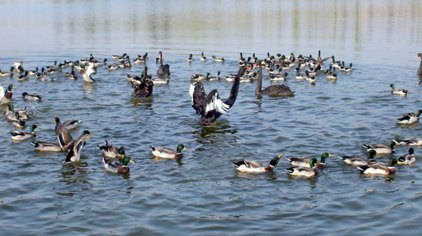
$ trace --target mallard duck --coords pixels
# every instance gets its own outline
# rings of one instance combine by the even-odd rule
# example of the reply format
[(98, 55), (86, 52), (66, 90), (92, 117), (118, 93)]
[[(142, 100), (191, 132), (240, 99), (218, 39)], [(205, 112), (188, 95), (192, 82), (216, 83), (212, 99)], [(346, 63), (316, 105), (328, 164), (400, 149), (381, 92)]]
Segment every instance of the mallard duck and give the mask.
[(56, 124), (55, 127), (55, 132), (57, 136), (59, 144), (61, 147), (63, 151), (65, 151), (71, 146), (74, 141), (68, 129), (61, 123), (59, 118), (57, 116), (55, 119)]
[(345, 163), (351, 165), (355, 166), (368, 165), (369, 163), (373, 163), (377, 161), (374, 158), (376, 154), (376, 151), (374, 150), (370, 150), (368, 153), (368, 158), (364, 158), (356, 156), (340, 156)]
[(212, 57), (215, 63), (216, 62), (223, 62), (226, 60), (222, 57), (218, 57), (214, 55)]
[(191, 81), (195, 81), (196, 82), (204, 80), (207, 80), (210, 75), (211, 74), (207, 72), (205, 75), (203, 74), (196, 73), (192, 74), (191, 79)]
[(32, 142), (32, 145), (34, 145), (36, 151), (47, 152), (61, 152), (63, 151), (60, 145), (59, 145), (55, 143), (39, 141), (35, 142)]
[(416, 159), (415, 155), (414, 154), (414, 150), (411, 146), (408, 151), (408, 154), (401, 156), (397, 159), (397, 164), (404, 165), (409, 165), (415, 163)]
[(270, 77), (270, 81), (285, 81), (288, 77), (288, 73), (286, 72), (282, 73), (277, 73), (272, 76), (274, 77)]
[(83, 78), (85, 82), (92, 83), (97, 82), (92, 77), (93, 74), (96, 74), (96, 70), (93, 63), (89, 63), (87, 67), (84, 71), (82, 75)]
[(24, 120), (18, 119), (17, 121), (13, 121), (12, 124), (13, 126), (17, 128), (22, 129), (26, 127), (26, 122)]
[(9, 121), (14, 122), (19, 122), (17, 121), (22, 120), (19, 114), (19, 112), (9, 112), (5, 114), (6, 119)]
[(399, 95), (402, 96), (406, 96), (408, 92), (408, 90), (404, 89), (395, 89), (395, 88), (394, 84), (390, 84), (391, 90), (391, 94)]
[(270, 161), (268, 166), (264, 166), (261, 164), (255, 161), (251, 160), (247, 160), (233, 161), (233, 163), (237, 170), (241, 172), (252, 173), (260, 173), (271, 172), (278, 163), (283, 154), (282, 153), (276, 156)]
[(200, 62), (201, 61), (203, 62), (207, 61), (207, 58), (205, 57), (203, 52), (201, 52)]
[(396, 172), (395, 171), (394, 165), (397, 164), (397, 159), (393, 158), (388, 165), (387, 165), (380, 163), (370, 163), (366, 165), (361, 166), (357, 166), (357, 167), (361, 172), (362, 174), (369, 175), (380, 175), (385, 176), (392, 175)]
[(330, 70), (327, 74), (327, 77), (325, 77), (329, 80), (336, 80), (337, 78), (337, 74), (335, 72), (331, 71)]
[(69, 130), (76, 129), (79, 125), (81, 122), (81, 120), (77, 120), (75, 119), (73, 120), (69, 120), (62, 123), (62, 126), (67, 129)]
[(134, 63), (137, 64), (141, 64), (146, 62), (148, 57), (148, 53), (143, 54), (145, 55), (138, 55), (138, 57), (134, 59)]
[[(288, 158), (285, 158), (289, 160), (291, 165), (293, 166), (304, 167), (309, 167), (309, 164), (312, 158), (302, 157), (292, 157)], [(320, 157), (320, 161), (318, 161), (315, 163), (316, 167), (320, 168), (324, 168), (326, 166), (325, 161), (327, 160), (325, 159), (329, 157), (329, 153), (325, 152), (323, 153), (322, 153)]]
[(114, 146), (109, 142), (106, 139), (105, 141), (105, 145), (102, 146), (98, 145), (96, 146), (102, 151), (102, 155), (107, 158), (116, 158), (121, 156), (119, 155), (123, 155), (125, 154), (125, 150), (124, 146), (122, 146), (118, 148)]
[(82, 149), (86, 144), (86, 143), (91, 137), (91, 135), (89, 131), (88, 130), (84, 130), (80, 136), (70, 145), (69, 150), (70, 150), (66, 157), (65, 162), (78, 162), (80, 159), (80, 154)]
[(193, 62), (193, 56), (194, 55), (190, 54), (187, 60), (189, 63)]
[(422, 146), (422, 138), (394, 138), (393, 141), (394, 143), (395, 141), (396, 145), (401, 145), (418, 146)]
[(40, 102), (42, 99), (42, 97), (40, 95), (36, 94), (28, 94), (27, 92), (23, 92), (22, 95), (23, 100), (28, 101), (36, 102)]
[(117, 60), (121, 60), (129, 58), (128, 57), (127, 53), (123, 53), (122, 55), (112, 55), (112, 59)]
[(390, 154), (394, 153), (395, 141), (394, 143), (393, 141), (388, 144), (390, 145), (380, 144), (364, 144), (362, 145), (366, 150), (368, 152), (371, 150), (375, 150), (377, 155), (383, 155)]
[(422, 111), (422, 110), (419, 110), (415, 113), (406, 113), (402, 115), (403, 116), (399, 118), (395, 121), (399, 124), (401, 124), (408, 125), (413, 124), (419, 121), (419, 116), (421, 115)]
[(192, 99), (192, 106), (195, 110), (197, 115), (201, 115), (201, 124), (209, 124), (213, 122), (217, 119), (223, 114), (227, 113), (234, 104), (236, 100), (238, 93), (240, 81), (240, 78), (243, 74), (246, 68), (242, 67), (239, 70), (234, 83), (233, 83), (229, 98), (224, 101), (220, 99), (219, 94), (217, 90), (213, 90), (207, 95), (204, 90), (202, 82), (194, 83), (190, 85), (189, 93)]
[(278, 85), (271, 85), (263, 89), (262, 88), (262, 67), (260, 62), (259, 64), (258, 79), (256, 88), (255, 93), (257, 95), (267, 95), (271, 97), (289, 97), (294, 96), (295, 92), (291, 90), (288, 86), (283, 84), (282, 85), (276, 84)]
[(17, 141), (22, 141), (31, 138), (36, 137), (35, 129), (38, 127), (34, 124), (30, 126), (30, 128), (29, 132), (27, 131), (13, 131), (11, 132), (12, 140)]
[(104, 157), (102, 159), (104, 166), (105, 170), (109, 171), (109, 172), (121, 174), (125, 174), (129, 173), (130, 170), (128, 166), (129, 163), (134, 163), (134, 161), (129, 157), (125, 155), (120, 159), (119, 158), (119, 163), (113, 162), (113, 160), (108, 159)]
[(295, 176), (304, 177), (308, 178), (313, 177), (318, 175), (318, 168), (314, 165), (317, 163), (317, 159), (316, 158), (312, 158), (309, 162), (309, 167), (291, 167), (286, 169), (289, 171), (289, 175)]
[(183, 155), (182, 151), (187, 149), (186, 148), (183, 144), (179, 144), (176, 149), (176, 151), (171, 150), (166, 148), (150, 146), (151, 150), (153, 156), (157, 158), (170, 159), (175, 159), (176, 161), (180, 161), (183, 156)]
[(10, 71), (4, 71), (0, 70), (0, 77), (4, 77), (11, 76), (13, 73), (13, 66)]
[(0, 86), (0, 104), (6, 104), (10, 103), (11, 100), (13, 95), (13, 88), (14, 88), (13, 84), (11, 84), (7, 87), (6, 92), (2, 86)]

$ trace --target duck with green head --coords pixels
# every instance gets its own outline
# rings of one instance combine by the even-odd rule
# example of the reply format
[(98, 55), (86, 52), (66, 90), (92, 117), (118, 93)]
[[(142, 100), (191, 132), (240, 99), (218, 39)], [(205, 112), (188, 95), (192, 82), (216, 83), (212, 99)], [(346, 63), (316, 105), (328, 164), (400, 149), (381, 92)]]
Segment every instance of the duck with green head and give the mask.
[[(293, 166), (304, 167), (309, 167), (309, 164), (312, 158), (304, 157), (292, 157), (288, 158), (285, 158), (289, 160), (291, 165)], [(329, 153), (325, 152), (323, 153), (322, 153), (320, 157), (320, 161), (318, 161), (314, 164), (319, 168), (323, 168), (327, 165), (325, 163), (326, 159), (331, 155)]]
[(182, 151), (187, 149), (184, 144), (179, 144), (176, 149), (176, 151), (172, 150), (167, 148), (150, 146), (151, 150), (153, 156), (157, 158), (168, 159), (173, 159), (177, 161), (180, 161), (183, 156), (183, 155)]
[(6, 104), (10, 103), (11, 100), (13, 95), (13, 88), (14, 88), (13, 84), (11, 84), (7, 87), (6, 92), (2, 86), (0, 86), (0, 104)]
[(124, 174), (130, 173), (129, 172), (130, 170), (128, 166), (129, 163), (134, 163), (134, 162), (131, 158), (124, 154), (123, 154), (118, 163), (104, 157), (102, 159), (104, 166), (105, 170), (113, 173)]
[(36, 137), (35, 129), (38, 127), (34, 124), (30, 126), (30, 128), (29, 132), (27, 131), (13, 131), (11, 132), (12, 140), (17, 141), (22, 141), (31, 138)]
[(283, 153), (281, 153), (273, 158), (269, 163), (268, 166), (264, 166), (261, 164), (255, 161), (251, 160), (245, 160), (233, 161), (233, 165), (235, 166), (237, 171), (248, 173), (254, 173), (252, 174), (261, 173), (272, 172), (274, 168), (278, 163), (280, 159), (283, 155)]
[(287, 169), (289, 171), (289, 175), (293, 176), (304, 177), (308, 178), (313, 177), (318, 175), (318, 167), (316, 166), (317, 160), (316, 158), (312, 158), (309, 162), (308, 167), (302, 167), (294, 166)]
[(411, 146), (411, 148), (409, 148), (408, 153), (402, 156), (400, 156), (397, 160), (397, 164), (402, 165), (410, 165), (414, 163), (415, 163), (416, 159), (414, 152), (414, 150)]
[(406, 96), (408, 92), (408, 90), (404, 89), (395, 89), (395, 88), (394, 84), (390, 84), (391, 92), (391, 94), (403, 96)]
[(382, 144), (364, 144), (362, 145), (366, 150), (368, 153), (370, 150), (374, 150), (376, 151), (376, 155), (388, 155), (394, 153), (395, 151), (394, 146), (395, 148), (396, 143), (392, 141), (388, 145)]
[(97, 145), (100, 150), (102, 151), (102, 155), (107, 158), (117, 158), (125, 154), (125, 148), (126, 147), (122, 146), (118, 148), (117, 147), (112, 145), (108, 140), (105, 140), (105, 145), (99, 146), (101, 145)]
[(376, 161), (374, 158), (376, 154), (376, 152), (375, 150), (371, 150), (368, 152), (368, 156), (367, 158), (363, 158), (358, 156), (340, 156), (345, 163), (354, 166), (358, 166), (367, 165), (370, 163), (375, 163)]
[(399, 124), (406, 125), (408, 125), (416, 123), (419, 121), (419, 117), (422, 113), (422, 110), (419, 109), (416, 113), (406, 113), (401, 116), (403, 117), (398, 118), (396, 122)]
[(63, 151), (59, 144), (48, 142), (40, 141), (36, 141), (31, 143), (35, 148), (36, 151), (45, 152), (61, 152)]
[(393, 158), (388, 165), (387, 165), (380, 163), (370, 163), (366, 165), (356, 167), (360, 170), (360, 171), (362, 174), (369, 175), (380, 175), (384, 176), (393, 175), (395, 172), (394, 164), (395, 166), (397, 163), (397, 159), (395, 158)]

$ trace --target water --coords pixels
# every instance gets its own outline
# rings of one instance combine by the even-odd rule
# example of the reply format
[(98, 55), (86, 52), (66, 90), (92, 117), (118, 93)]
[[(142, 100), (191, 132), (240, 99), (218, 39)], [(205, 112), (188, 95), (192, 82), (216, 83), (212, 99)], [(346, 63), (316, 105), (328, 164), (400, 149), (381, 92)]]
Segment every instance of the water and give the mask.
[[(65, 120), (75, 118), (82, 120), (81, 127), (72, 133), (76, 137), (86, 128), (94, 134), (83, 151), (81, 164), (63, 166), (64, 154), (45, 154), (35, 152), (29, 142), (15, 143), (10, 140), (9, 133), (13, 128), (6, 120), (0, 119), (2, 164), (0, 168), (0, 221), (2, 234), (61, 234), (162, 235), (174, 234), (215, 235), (239, 235), (322, 234), (327, 235), (396, 234), (415, 235), (419, 233), (422, 216), (420, 163), (409, 167), (398, 167), (397, 174), (391, 178), (361, 176), (356, 169), (346, 166), (337, 158), (328, 159), (328, 166), (319, 177), (311, 180), (290, 178), (287, 174), (287, 161), (283, 158), (272, 174), (256, 175), (238, 174), (230, 161), (245, 158), (267, 163), (276, 153), (283, 152), (286, 156), (305, 155), (316, 156), (325, 151), (340, 154), (364, 154), (361, 143), (388, 143), (394, 136), (420, 137), (421, 126), (404, 127), (396, 126), (395, 119), (405, 112), (415, 112), (421, 105), (421, 88), (415, 75), (419, 62), (416, 58), (421, 42), (422, 3), (418, 1), (200, 1), (90, 1), (1, 1), (1, 26), (0, 69), (5, 70), (16, 60), (23, 61), (26, 68), (31, 69), (52, 64), (54, 60), (73, 60), (87, 57), (91, 52), (99, 59), (126, 52), (131, 56), (148, 52), (151, 58), (148, 65), (154, 73), (157, 67), (152, 60), (161, 49), (172, 70), (170, 85), (155, 88), (153, 98), (147, 101), (134, 100), (131, 96), (132, 90), (125, 77), (127, 73), (135, 74), (141, 71), (141, 66), (135, 65), (129, 70), (110, 72), (101, 67), (95, 77), (99, 82), (91, 86), (56, 75), (57, 81), (44, 83), (33, 79), (23, 82), (8, 78), (0, 80), (2, 86), (15, 85), (14, 104), (19, 107), (27, 105), (19, 98), (23, 91), (42, 94), (45, 101), (36, 104), (37, 139), (54, 141), (54, 116)], [(191, 106), (188, 91), (190, 74), (221, 71), (223, 75), (236, 72), (239, 52), (249, 57), (253, 52), (263, 59), (267, 52), (287, 54), (291, 52), (316, 55), (319, 48), (324, 56), (333, 56), (354, 64), (355, 70), (350, 74), (341, 73), (335, 84), (320, 76), (315, 86), (291, 79), (285, 83), (297, 92), (295, 97), (283, 99), (267, 98), (257, 99), (254, 95), (255, 84), (241, 84), (239, 95), (233, 108), (211, 127), (202, 127)], [(116, 145), (125, 145), (129, 154), (136, 161), (127, 177), (107, 173), (103, 169), (97, 146), (107, 139)], [(151, 160), (149, 145), (175, 147), (180, 142), (189, 147), (181, 163)], [(198, 59), (202, 50), (209, 57), (213, 54), (226, 57), (225, 64), (192, 62), (185, 62), (190, 52)], [(217, 88), (223, 98), (228, 96), (231, 84), (225, 81), (204, 83), (206, 91)], [(410, 90), (406, 98), (389, 95), (389, 83)], [(404, 154), (408, 149), (399, 147), (396, 154)]]

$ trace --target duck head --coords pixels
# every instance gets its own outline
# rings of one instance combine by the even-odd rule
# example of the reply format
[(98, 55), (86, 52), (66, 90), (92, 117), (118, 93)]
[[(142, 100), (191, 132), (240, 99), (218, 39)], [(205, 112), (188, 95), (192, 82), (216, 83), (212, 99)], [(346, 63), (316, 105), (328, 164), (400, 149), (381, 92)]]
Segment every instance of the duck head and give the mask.
[(180, 153), (184, 150), (188, 150), (187, 149), (184, 144), (179, 144), (177, 147), (176, 151), (178, 152), (176, 153)]

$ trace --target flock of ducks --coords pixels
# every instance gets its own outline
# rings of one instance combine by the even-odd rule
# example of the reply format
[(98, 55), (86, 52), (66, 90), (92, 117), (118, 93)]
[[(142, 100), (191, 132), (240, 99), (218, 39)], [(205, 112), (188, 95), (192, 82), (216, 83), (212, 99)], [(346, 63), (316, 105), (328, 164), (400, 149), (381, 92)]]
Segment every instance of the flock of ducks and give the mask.
[[(292, 97), (296, 94), (285, 84), (272, 84), (263, 88), (263, 71), (267, 72), (267, 78), (271, 81), (284, 81), (289, 79), (304, 80), (314, 85), (319, 77), (324, 76), (329, 80), (336, 80), (338, 72), (349, 73), (353, 70), (351, 62), (347, 67), (345, 61), (337, 61), (334, 56), (322, 58), (320, 50), (317, 57), (291, 54), (287, 56), (279, 54), (275, 55), (268, 53), (266, 59), (258, 59), (253, 53), (251, 57), (245, 58), (240, 52), (239, 69), (236, 74), (229, 74), (223, 77), (219, 71), (215, 77), (208, 72), (204, 74), (198, 73), (192, 74), (189, 92), (191, 97), (192, 107), (200, 118), (200, 122), (205, 125), (213, 123), (222, 115), (228, 112), (235, 103), (241, 82), (257, 82), (255, 92), (256, 96), (287, 97)], [(57, 139), (56, 143), (35, 140), (37, 124), (26, 125), (35, 115), (35, 111), (27, 108), (15, 108), (12, 102), (14, 85), (10, 84), (6, 89), (0, 86), (0, 102), (5, 108), (4, 117), (18, 129), (29, 127), (29, 131), (19, 130), (11, 131), (11, 139), (18, 142), (31, 139), (36, 151), (45, 152), (61, 152), (65, 153), (64, 163), (79, 162), (82, 150), (91, 137), (90, 131), (84, 130), (77, 138), (73, 138), (70, 132), (80, 124), (81, 120), (72, 120), (61, 122), (60, 117), (55, 118), (55, 135)], [(0, 71), (0, 77), (9, 77), (14, 78), (18, 81), (23, 81), (33, 77), (41, 81), (51, 81), (50, 74), (57, 73), (62, 73), (63, 77), (76, 81), (80, 76), (85, 83), (98, 83), (94, 77), (99, 67), (105, 66), (108, 71), (131, 68), (132, 62), (136, 64), (145, 64), (149, 61), (148, 52), (131, 60), (128, 54), (119, 55), (111, 55), (113, 63), (109, 64), (107, 58), (98, 61), (92, 54), (88, 58), (75, 61), (54, 62), (54, 66), (48, 66), (33, 70), (25, 70), (22, 62), (16, 62), (11, 66), (9, 71)], [(392, 158), (389, 164), (384, 164), (376, 161), (374, 156), (393, 155), (395, 145), (422, 146), (422, 139), (412, 138), (399, 139), (395, 137), (390, 144), (364, 144), (368, 157), (352, 156), (339, 156), (347, 164), (357, 167), (362, 174), (387, 176), (395, 173), (394, 164), (410, 165), (416, 161), (413, 147), (409, 148), (408, 153), (397, 158)], [(146, 64), (140, 76), (127, 74), (128, 81), (134, 89), (132, 96), (146, 98), (152, 96), (154, 86), (169, 84), (171, 75), (170, 70), (170, 65), (165, 63), (161, 50), (155, 60), (158, 68), (155, 76), (151, 75)], [(116, 147), (105, 139), (105, 145), (97, 145), (102, 154), (102, 162), (105, 170), (115, 173), (129, 174), (129, 163), (134, 163), (133, 159), (127, 155), (124, 146)], [(334, 155), (325, 152), (321, 154), (320, 159), (308, 157), (286, 157), (291, 166), (288, 170), (289, 175), (296, 176), (310, 177), (317, 176), (319, 171), (325, 168), (327, 158)], [(273, 171), (282, 157), (282, 153), (269, 160), (269, 165), (264, 165), (252, 160), (242, 160), (232, 161), (237, 171), (250, 173), (264, 173)], [(163, 147), (150, 146), (151, 152), (154, 158), (181, 160), (186, 146), (180, 143), (175, 150)], [(222, 80), (233, 82), (228, 99), (222, 99), (216, 89), (212, 90), (206, 94), (203, 82)], [(406, 113), (397, 119), (398, 124), (407, 125), (418, 123), (422, 110), (417, 110), (416, 113)], [(21, 98), (27, 102), (43, 102), (41, 95), (24, 92)], [(394, 84), (390, 84), (392, 95), (407, 96), (407, 89), (396, 89)], [(225, 58), (213, 55), (210, 59), (217, 63), (225, 63)], [(417, 74), (422, 79), (422, 53), (417, 54), (421, 61)], [(207, 58), (202, 51), (199, 61), (206, 62)], [(191, 53), (186, 61), (191, 64), (195, 59)]]

